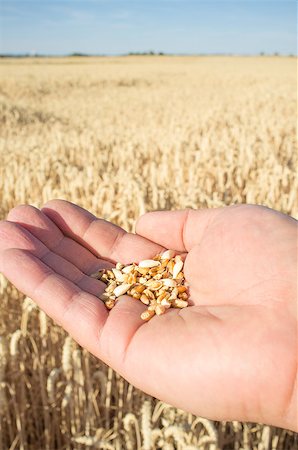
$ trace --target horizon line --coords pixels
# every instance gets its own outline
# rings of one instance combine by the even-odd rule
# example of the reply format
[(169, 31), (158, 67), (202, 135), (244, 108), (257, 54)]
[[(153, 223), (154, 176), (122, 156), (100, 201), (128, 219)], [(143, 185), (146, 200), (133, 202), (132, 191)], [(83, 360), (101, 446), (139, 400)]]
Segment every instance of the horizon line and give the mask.
[(74, 52), (62, 54), (32, 53), (33, 52), (21, 53), (0, 53), (0, 58), (27, 58), (50, 57), (54, 58), (77, 57), (113, 57), (136, 56), (287, 56), (294, 57), (298, 55), (294, 53), (282, 52), (268, 52), (262, 51), (255, 53), (222, 52), (190, 53), (185, 52), (181, 53), (147, 51), (139, 52), (130, 51), (125, 53), (94, 53)]

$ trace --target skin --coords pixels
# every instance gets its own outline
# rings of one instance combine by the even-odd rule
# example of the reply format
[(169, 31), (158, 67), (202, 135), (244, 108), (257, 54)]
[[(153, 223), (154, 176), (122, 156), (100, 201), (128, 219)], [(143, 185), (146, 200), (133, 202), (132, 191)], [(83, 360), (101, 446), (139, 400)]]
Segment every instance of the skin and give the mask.
[[(0, 271), (21, 291), (35, 300), (42, 309), (68, 332), (78, 343), (114, 369), (132, 384), (149, 394), (186, 411), (215, 420), (235, 420), (265, 423), (297, 431), (297, 220), (264, 207), (249, 205), (242, 205), (206, 210), (158, 211), (147, 213), (138, 220), (135, 234), (126, 233), (123, 229), (96, 217), (74, 204), (61, 200), (51, 200), (40, 210), (28, 205), (19, 206), (10, 211), (6, 221), (0, 222)], [(117, 260), (126, 264), (155, 256), (165, 248), (174, 249), (185, 257), (184, 273), (189, 284), (191, 306), (182, 310), (174, 309), (145, 323), (140, 319), (140, 315), (146, 308), (142, 303), (123, 295), (109, 313), (98, 297), (104, 288), (103, 284), (89, 276), (99, 268), (112, 267)]]

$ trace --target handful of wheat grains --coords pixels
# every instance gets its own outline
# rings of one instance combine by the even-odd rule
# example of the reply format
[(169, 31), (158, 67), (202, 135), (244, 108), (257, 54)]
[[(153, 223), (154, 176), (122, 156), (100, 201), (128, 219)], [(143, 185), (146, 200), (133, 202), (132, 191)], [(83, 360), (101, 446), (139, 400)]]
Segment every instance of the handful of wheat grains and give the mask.
[(117, 300), (121, 295), (126, 294), (148, 306), (147, 310), (141, 314), (141, 318), (146, 321), (150, 320), (155, 314), (160, 315), (165, 313), (168, 308), (183, 308), (188, 306), (188, 298), (187, 285), (182, 271), (184, 263), (180, 255), (175, 255), (174, 250), (166, 250), (161, 254), (157, 255), (152, 259), (145, 260), (127, 265), (117, 263), (115, 268), (100, 270), (90, 276), (104, 282), (107, 286), (99, 298), (103, 301), (108, 309), (112, 309), (115, 305)]

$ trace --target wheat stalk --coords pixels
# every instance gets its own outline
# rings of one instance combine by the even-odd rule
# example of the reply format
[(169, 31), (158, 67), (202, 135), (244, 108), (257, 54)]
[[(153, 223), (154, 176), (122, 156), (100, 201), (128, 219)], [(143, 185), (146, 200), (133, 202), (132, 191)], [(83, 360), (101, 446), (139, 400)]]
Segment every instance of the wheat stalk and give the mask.
[(141, 430), (143, 438), (143, 450), (150, 450), (152, 445), (152, 434), (151, 415), (152, 417), (151, 403), (149, 400), (145, 400), (142, 406), (141, 411)]
[(4, 294), (6, 290), (8, 285), (8, 281), (6, 277), (1, 273), (0, 274), (0, 294), (1, 296), (4, 295)]
[[(133, 449), (141, 450), (141, 438), (138, 420), (137, 419), (135, 415), (131, 413), (127, 413), (123, 419), (124, 430), (128, 433), (125, 434), (125, 440), (127, 448), (127, 450), (135, 450)], [(132, 431), (133, 427), (134, 429), (134, 434)], [(135, 446), (134, 444), (135, 441)]]
[(56, 388), (55, 388), (57, 380), (62, 371), (62, 369), (60, 368), (55, 368), (53, 369), (52, 369), (48, 377), (47, 382), (47, 390), (49, 398), (50, 403), (55, 403), (56, 397)]
[(48, 327), (47, 320), (47, 316), (41, 309), (39, 312), (39, 321), (40, 335), (41, 339), (45, 338), (47, 335), (47, 325)]
[(81, 444), (85, 446), (90, 446), (93, 448), (98, 448), (110, 450), (114, 450), (114, 447), (108, 442), (103, 438), (104, 432), (104, 428), (99, 428), (101, 429), (97, 430), (94, 436), (80, 436), (74, 437), (73, 436), (72, 441), (78, 444)]
[[(0, 142), (0, 218), (5, 219), (9, 211), (18, 204), (31, 204), (39, 208), (50, 198), (65, 198), (132, 232), (139, 214), (156, 209), (210, 208), (232, 204), (254, 202), (269, 206), (298, 218), (298, 189), (296, 139), (296, 58), (225, 58), (223, 71), (223, 58), (175, 58), (90, 58), (86, 60), (58, 59), (1, 59), (0, 117), (3, 124)], [(0, 413), (0, 447), (30, 450), (60, 448), (82, 450), (89, 446), (72, 441), (72, 437), (93, 438), (100, 428), (116, 434), (112, 439), (104, 433), (97, 446), (111, 445), (116, 450), (126, 449), (126, 443), (135, 450), (137, 446), (135, 425), (130, 421), (129, 431), (124, 429), (123, 417), (141, 409), (146, 397), (85, 351), (81, 354), (66, 338), (61, 329), (38, 310), (38, 318), (33, 306), (22, 309), (23, 295), (0, 273), (0, 332), (9, 347), (6, 364), (0, 361), (2, 402), (5, 394), (8, 407)], [(226, 448), (254, 450), (272, 446), (273, 450), (292, 450), (296, 445), (294, 433), (257, 425), (223, 422), (214, 424), (217, 436), (200, 422), (191, 428), (197, 418), (150, 397), (152, 408), (152, 447), (165, 449), (183, 447)], [(165, 439), (165, 429), (177, 425), (185, 431), (179, 444), (172, 435)], [(65, 344), (65, 372), (61, 360), (61, 349)], [(143, 438), (142, 414), (136, 418)]]
[(173, 438), (175, 443), (179, 446), (180, 446), (180, 449), (183, 449), (185, 445), (185, 441), (184, 437), (185, 435), (184, 430), (180, 427), (176, 425), (174, 425), (167, 427), (164, 431), (164, 435), (166, 440), (169, 440), (169, 438)]
[(7, 404), (7, 400), (5, 390), (6, 385), (5, 387), (6, 368), (8, 361), (8, 348), (6, 340), (4, 336), (0, 336), (0, 416), (6, 410)]
[(19, 341), (22, 335), (22, 331), (19, 329), (12, 334), (10, 342), (10, 356), (11, 354), (12, 358), (16, 358), (19, 352), (19, 347), (18, 349), (19, 344)]
[(63, 371), (65, 374), (67, 379), (69, 379), (71, 375), (73, 369), (72, 360), (73, 343), (73, 339), (69, 336), (68, 335), (65, 339), (62, 351), (62, 367)]
[(36, 303), (30, 298), (28, 297), (25, 297), (22, 307), (23, 309), (21, 321), (21, 331), (23, 336), (26, 336), (27, 334), (27, 329), (29, 316), (32, 311), (38, 308), (37, 307)]

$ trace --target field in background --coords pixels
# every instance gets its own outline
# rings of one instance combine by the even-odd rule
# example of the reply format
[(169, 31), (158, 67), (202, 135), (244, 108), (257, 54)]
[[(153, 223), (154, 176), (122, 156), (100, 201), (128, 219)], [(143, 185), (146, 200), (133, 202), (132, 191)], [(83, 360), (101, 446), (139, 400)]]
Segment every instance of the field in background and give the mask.
[[(296, 137), (296, 58), (162, 57), (124, 57), (111, 58), (3, 59), (1, 63), (0, 104), (0, 219), (4, 219), (11, 208), (21, 203), (28, 203), (40, 207), (50, 198), (62, 198), (75, 202), (99, 216), (116, 223), (131, 231), (138, 216), (148, 210), (213, 207), (237, 203), (254, 203), (266, 205), (298, 218), (298, 193)], [(257, 424), (214, 422), (193, 416), (147, 396), (130, 385), (117, 374), (80, 348), (41, 312), (30, 299), (26, 298), (0, 275), (0, 450), (109, 449), (147, 450), (238, 449), (292, 449), (297, 438), (294, 433)]]

